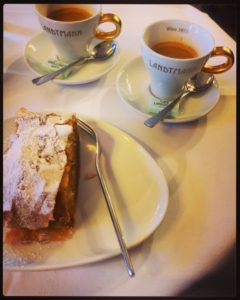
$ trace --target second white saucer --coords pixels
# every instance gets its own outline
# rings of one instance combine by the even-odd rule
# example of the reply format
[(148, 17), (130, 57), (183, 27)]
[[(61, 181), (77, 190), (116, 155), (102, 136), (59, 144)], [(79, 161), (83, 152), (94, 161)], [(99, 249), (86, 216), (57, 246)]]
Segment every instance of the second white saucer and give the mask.
[[(138, 57), (131, 61), (124, 66), (117, 77), (117, 89), (121, 99), (136, 111), (147, 118), (150, 116), (149, 109), (149, 102), (154, 96), (150, 93), (149, 88), (150, 78), (143, 62), (142, 57)], [(218, 102), (220, 94), (217, 85), (216, 80), (213, 85), (205, 92), (189, 96), (182, 100), (179, 106), (179, 113), (167, 115), (163, 122), (174, 123), (187, 122), (195, 120), (207, 114), (215, 107)]]
[[(24, 58), (27, 65), (34, 73), (40, 76), (46, 74), (46, 71), (44, 71), (44, 65), (47, 61), (56, 58), (56, 50), (54, 46), (48, 37), (45, 32), (41, 32), (29, 40), (25, 47), (24, 52)], [(115, 65), (118, 61), (120, 56), (119, 46), (117, 42), (117, 47), (115, 52), (113, 56), (108, 59), (104, 61), (93, 61), (80, 66), (76, 67), (73, 73), (69, 75), (66, 79), (54, 79), (53, 81), (57, 83), (68, 85), (72, 85), (88, 83), (94, 81), (98, 79), (110, 71)]]

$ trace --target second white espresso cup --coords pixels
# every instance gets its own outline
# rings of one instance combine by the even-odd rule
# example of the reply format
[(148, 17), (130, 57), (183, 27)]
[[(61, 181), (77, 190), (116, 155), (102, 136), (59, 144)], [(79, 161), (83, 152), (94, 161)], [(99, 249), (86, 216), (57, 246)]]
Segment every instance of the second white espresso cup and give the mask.
[[(88, 54), (92, 40), (95, 38), (102, 40), (108, 40), (116, 38), (121, 33), (121, 21), (119, 17), (112, 13), (102, 13), (101, 5), (97, 4), (93, 5), (89, 4), (35, 4), (35, 10), (42, 28), (46, 33), (53, 43), (60, 57), (67, 62), (73, 61)], [(106, 32), (99, 29), (99, 25), (106, 22), (111, 23), (115, 26), (114, 30)], [(81, 16), (80, 11), (87, 12), (87, 16), (79, 19), (71, 19), (71, 14), (76, 17), (77, 13)], [(57, 14), (61, 15), (65, 14), (65, 19), (59, 19), (51, 16), (57, 16)]]
[[(229, 48), (223, 47), (215, 47), (215, 42), (213, 36), (204, 28), (194, 23), (182, 20), (163, 20), (154, 23), (147, 26), (143, 33), (141, 41), (141, 51), (144, 62), (150, 76), (150, 89), (153, 95), (165, 102), (170, 101), (179, 96), (186, 81), (192, 77), (200, 71), (214, 73), (218, 73), (226, 71), (234, 64), (234, 57), (232, 52)], [(209, 66), (205, 64), (211, 56), (220, 56), (226, 57), (226, 62), (216, 66)], [(184, 58), (180, 53), (182, 49), (177, 49), (179, 44), (186, 50), (190, 49), (190, 55)], [(166, 46), (176, 46), (175, 50)], [(158, 52), (156, 45), (160, 47)]]

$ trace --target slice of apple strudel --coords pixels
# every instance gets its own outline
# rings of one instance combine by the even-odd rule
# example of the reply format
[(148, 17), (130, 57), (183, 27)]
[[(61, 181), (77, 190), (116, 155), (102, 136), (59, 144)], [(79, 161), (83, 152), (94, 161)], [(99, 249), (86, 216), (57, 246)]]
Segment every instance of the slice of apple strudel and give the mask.
[(74, 211), (77, 194), (77, 176), (79, 167), (78, 156), (78, 140), (76, 120), (75, 115), (62, 115), (51, 113), (39, 113), (31, 112), (22, 107), (18, 112), (15, 122), (17, 131), (8, 138), (6, 149), (4, 149), (3, 170), (3, 200), (4, 222), (4, 242), (9, 244), (18, 243), (26, 243), (35, 241), (40, 242), (45, 242), (68, 239), (72, 236), (74, 225)]

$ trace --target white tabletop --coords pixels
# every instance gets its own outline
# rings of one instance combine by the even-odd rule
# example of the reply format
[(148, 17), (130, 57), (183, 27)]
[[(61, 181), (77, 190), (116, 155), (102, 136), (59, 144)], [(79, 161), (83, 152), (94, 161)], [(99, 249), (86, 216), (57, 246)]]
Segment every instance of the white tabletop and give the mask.
[(159, 19), (174, 18), (190, 20), (207, 28), (215, 36), (216, 45), (230, 46), (236, 57), (236, 43), (207, 15), (188, 5), (103, 5), (103, 12), (114, 12), (122, 18), (122, 31), (118, 39), (121, 53), (120, 60), (111, 72), (96, 82), (83, 85), (65, 86), (50, 82), (41, 86), (35, 86), (30, 82), (36, 76), (27, 67), (23, 58), (24, 47), (28, 40), (42, 30), (33, 11), (33, 5), (20, 5), (6, 4), (4, 8), (4, 119), (12, 117), (20, 107), (26, 107), (30, 110), (39, 111), (48, 109), (75, 112), (110, 123), (129, 134), (149, 152), (165, 174), (169, 188), (169, 205), (165, 218), (152, 236), (129, 252), (137, 275), (129, 279), (120, 255), (104, 261), (65, 269), (35, 272), (3, 271), (3, 291), (5, 295), (82, 296), (170, 296), (175, 295), (212, 269), (235, 243), (236, 233), (236, 65), (227, 72), (216, 76), (221, 94), (219, 103), (208, 115), (194, 122), (182, 124), (173, 124), (159, 123), (153, 130), (143, 125), (144, 117), (123, 103), (116, 90), (116, 78), (123, 65), (140, 55), (140, 37), (146, 25)]

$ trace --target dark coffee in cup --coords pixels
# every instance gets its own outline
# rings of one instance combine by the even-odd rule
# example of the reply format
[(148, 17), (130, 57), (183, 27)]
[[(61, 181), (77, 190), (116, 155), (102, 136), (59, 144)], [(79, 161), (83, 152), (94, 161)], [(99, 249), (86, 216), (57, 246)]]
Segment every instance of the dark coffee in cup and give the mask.
[(180, 59), (188, 59), (197, 57), (198, 55), (197, 51), (192, 47), (188, 45), (181, 42), (175, 41), (167, 41), (165, 42), (160, 42), (152, 46), (151, 49), (160, 54), (168, 57)]
[(72, 7), (64, 7), (66, 8), (61, 8), (51, 11), (47, 14), (47, 17), (53, 20), (60, 21), (70, 22), (75, 21), (79, 21), (84, 20), (90, 17), (91, 17), (92, 14), (87, 10), (81, 7), (82, 8)]

